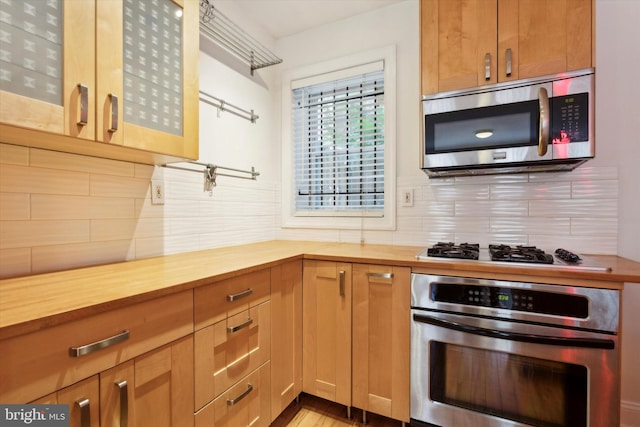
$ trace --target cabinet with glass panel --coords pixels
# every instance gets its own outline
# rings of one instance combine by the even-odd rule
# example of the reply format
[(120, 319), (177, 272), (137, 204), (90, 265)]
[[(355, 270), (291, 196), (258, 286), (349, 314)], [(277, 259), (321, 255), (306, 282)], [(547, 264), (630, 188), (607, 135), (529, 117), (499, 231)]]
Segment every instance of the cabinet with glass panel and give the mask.
[[(197, 0), (105, 0), (85, 1), (63, 0), (7, 0), (0, 3), (0, 98), (0, 125), (2, 129), (0, 141), (100, 156), (125, 159), (127, 155), (139, 150), (171, 156), (194, 159), (198, 157), (198, 26), (199, 5)], [(120, 152), (113, 146), (122, 146), (135, 149)]]

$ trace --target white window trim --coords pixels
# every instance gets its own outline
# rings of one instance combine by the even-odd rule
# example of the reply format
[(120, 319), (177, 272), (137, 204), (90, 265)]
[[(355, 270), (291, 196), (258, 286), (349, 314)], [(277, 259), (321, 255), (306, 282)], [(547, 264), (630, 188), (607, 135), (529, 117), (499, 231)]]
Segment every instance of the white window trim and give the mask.
[[(386, 47), (363, 52), (287, 71), (283, 74), (281, 102), (282, 116), (282, 227), (287, 228), (353, 229), (368, 230), (395, 230), (396, 224), (396, 65), (396, 46), (392, 45)], [(385, 92), (384, 100), (385, 110), (385, 187), (385, 203), (383, 217), (372, 217), (362, 216), (354, 217), (342, 216), (330, 217), (294, 216), (295, 204), (294, 198), (295, 186), (291, 112), (292, 98), (292, 82), (307, 79), (323, 78), (324, 75), (374, 62), (384, 60)]]

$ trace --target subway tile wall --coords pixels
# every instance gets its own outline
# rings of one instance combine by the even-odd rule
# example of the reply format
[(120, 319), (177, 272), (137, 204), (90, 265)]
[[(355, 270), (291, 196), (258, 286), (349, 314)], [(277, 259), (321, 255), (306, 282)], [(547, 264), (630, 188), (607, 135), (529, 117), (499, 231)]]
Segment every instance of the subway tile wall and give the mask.
[[(163, 255), (252, 242), (275, 239), (276, 184), (262, 181), (251, 181), (219, 177), (217, 186), (211, 193), (204, 192), (203, 174), (30, 148), (0, 144), (0, 278), (4, 278)], [(150, 179), (163, 181), (165, 188), (165, 205), (152, 205), (150, 195)]]
[[(376, 243), (425, 247), (439, 241), (519, 244), (535, 245), (548, 250), (561, 247), (584, 253), (617, 254), (618, 172), (616, 167), (592, 167), (587, 164), (570, 173), (556, 173), (474, 177), (428, 180), (423, 174), (397, 178), (397, 228), (392, 231), (280, 229), (280, 186), (261, 177), (256, 182), (220, 177), (211, 194), (204, 191), (203, 176), (198, 173), (0, 144), (0, 277), (10, 277), (274, 239), (310, 240)], [(160, 179), (165, 185), (165, 205), (152, 205), (150, 195), (150, 179)], [(404, 190), (414, 190), (414, 206), (402, 206), (401, 200)]]
[(398, 178), (398, 195), (409, 189), (414, 189), (414, 207), (398, 206), (398, 226), (400, 233), (393, 239), (400, 244), (400, 239), (409, 244), (430, 245), (439, 241), (480, 243), (482, 247), (492, 243), (535, 245), (549, 251), (562, 246), (576, 252), (598, 254), (617, 254), (618, 172), (616, 167), (592, 167), (586, 164), (571, 172), (474, 177), (464, 177), (432, 180), (411, 178)]

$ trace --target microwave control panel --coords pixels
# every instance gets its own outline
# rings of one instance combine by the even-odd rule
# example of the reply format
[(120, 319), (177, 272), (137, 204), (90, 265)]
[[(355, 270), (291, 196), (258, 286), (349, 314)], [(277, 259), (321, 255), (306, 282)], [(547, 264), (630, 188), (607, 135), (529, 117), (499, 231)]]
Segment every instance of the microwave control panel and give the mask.
[(588, 112), (589, 104), (589, 93), (573, 94), (560, 96), (551, 98), (551, 139), (553, 144), (562, 144), (566, 143), (588, 141), (589, 139), (589, 116)]

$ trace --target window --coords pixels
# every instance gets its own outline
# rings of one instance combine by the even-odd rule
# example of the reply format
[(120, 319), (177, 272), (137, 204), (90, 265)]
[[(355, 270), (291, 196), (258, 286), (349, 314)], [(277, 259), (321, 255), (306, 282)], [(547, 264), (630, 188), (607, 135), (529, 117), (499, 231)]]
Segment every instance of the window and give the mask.
[(338, 213), (356, 213), (360, 216), (366, 212), (382, 215), (384, 206), (384, 73), (381, 64), (374, 64), (380, 70), (319, 84), (294, 88), (292, 109), (294, 157), (295, 161), (295, 208), (298, 215), (334, 215)]
[(289, 92), (283, 102), (283, 117), (287, 118), (283, 135), (288, 127), (284, 150), (290, 153), (291, 166), (288, 180), (285, 166), (283, 184), (290, 181), (289, 200), (283, 200), (283, 206), (289, 206), (285, 216), (285, 225), (329, 228), (392, 228), (394, 224), (394, 161), (393, 120), (395, 109), (393, 104), (394, 94), (387, 88), (395, 86), (387, 57), (374, 60), (288, 81), (285, 86)]

